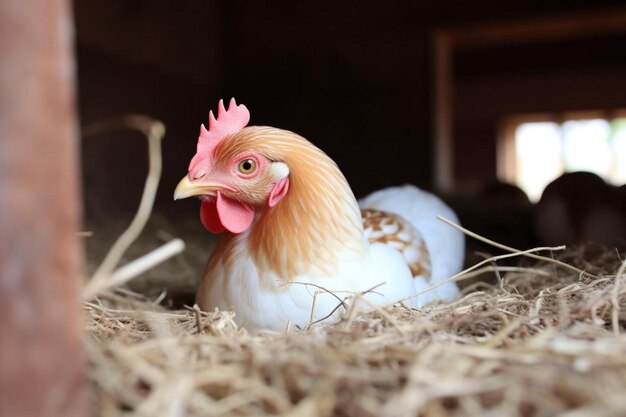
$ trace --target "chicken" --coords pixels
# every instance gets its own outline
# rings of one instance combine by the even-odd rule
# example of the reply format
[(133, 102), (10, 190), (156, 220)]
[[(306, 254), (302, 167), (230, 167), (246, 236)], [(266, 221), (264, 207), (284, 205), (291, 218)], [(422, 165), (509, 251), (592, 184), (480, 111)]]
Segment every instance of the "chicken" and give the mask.
[(590, 242), (596, 242), (611, 248), (620, 248), (625, 246), (626, 224), (626, 216), (622, 204), (619, 189), (608, 184), (595, 173), (579, 171), (564, 173), (547, 185), (543, 192), (540, 200), (535, 207), (535, 230), (540, 241), (547, 245), (570, 244)]
[(461, 233), (434, 219), (439, 213), (457, 222), (451, 209), (435, 196), (411, 186), (391, 188), (374, 193), (363, 200), (360, 208), (346, 180), (337, 166), (326, 154), (302, 137), (292, 132), (271, 127), (247, 126), (250, 116), (246, 107), (231, 100), (227, 111), (220, 100), (217, 119), (209, 113), (209, 130), (201, 125), (196, 154), (190, 162), (188, 173), (175, 188), (174, 199), (200, 196), (200, 222), (212, 233), (224, 233), (210, 259), (197, 294), (197, 302), (203, 310), (234, 309), (239, 323), (250, 329), (284, 330), (290, 325), (303, 326), (321, 320), (334, 320), (347, 305), (360, 292), (362, 300), (357, 303), (362, 307), (392, 303), (401, 300), (408, 306), (417, 307), (434, 300), (454, 298), (458, 291), (455, 283), (448, 283), (415, 297), (411, 297), (459, 271), (463, 261), (464, 240)]

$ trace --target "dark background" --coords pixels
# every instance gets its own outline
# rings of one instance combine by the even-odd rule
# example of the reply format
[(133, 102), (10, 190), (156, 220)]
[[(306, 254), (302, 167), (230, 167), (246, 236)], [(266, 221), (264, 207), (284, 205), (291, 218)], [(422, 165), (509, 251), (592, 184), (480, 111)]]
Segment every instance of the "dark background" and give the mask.
[[(556, 17), (626, 6), (625, 1), (537, 1), (509, 2), (498, 0), (456, 1), (335, 1), (331, 2), (249, 1), (110, 0), (106, 1), (75, 0), (74, 9), (76, 19), (80, 117), (83, 125), (123, 113), (143, 113), (159, 118), (166, 124), (168, 133), (164, 142), (164, 169), (155, 214), (168, 222), (171, 233), (184, 234), (199, 226), (196, 201), (172, 202), (172, 192), (194, 153), (199, 127), (219, 99), (234, 96), (251, 110), (251, 124), (271, 125), (292, 130), (308, 138), (331, 156), (342, 169), (358, 197), (385, 186), (409, 182), (434, 191), (433, 127), (433, 37), (436, 29), (512, 21), (535, 17)], [(530, 214), (508, 221), (511, 230), (490, 226), (480, 195), (483, 186), (496, 179), (496, 135), (501, 118), (511, 113), (626, 108), (626, 30), (609, 35), (464, 49), (454, 54), (454, 167), (457, 186), (443, 196), (455, 207), (464, 223), (490, 235), (522, 245), (534, 244)], [(86, 227), (115, 233), (131, 216), (138, 202), (146, 170), (145, 142), (137, 135), (128, 133), (86, 139), (82, 146)], [(195, 222), (186, 230), (181, 225), (190, 219)]]

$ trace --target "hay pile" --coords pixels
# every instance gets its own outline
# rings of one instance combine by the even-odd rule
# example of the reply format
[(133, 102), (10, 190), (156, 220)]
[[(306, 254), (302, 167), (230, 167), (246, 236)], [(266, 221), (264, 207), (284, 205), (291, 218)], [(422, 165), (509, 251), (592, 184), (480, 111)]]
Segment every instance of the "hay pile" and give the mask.
[(327, 416), (549, 416), (609, 416), (626, 415), (626, 280), (616, 252), (606, 252), (588, 262), (590, 254), (579, 251), (561, 255), (562, 260), (587, 270), (595, 278), (566, 270), (546, 261), (505, 273), (494, 285), (478, 283), (466, 288), (460, 301), (413, 310), (398, 305), (349, 318), (337, 323), (283, 333), (250, 334), (236, 326), (231, 312), (204, 313), (193, 309), (170, 311), (141, 296), (125, 291), (112, 291), (85, 305), (87, 317), (87, 348), (90, 361), (94, 400), (99, 415), (186, 416), (248, 415)]
[[(129, 227), (119, 236), (85, 287), (86, 339), (94, 406), (98, 416), (171, 416), (412, 416), (626, 416), (626, 265), (615, 252), (581, 250), (562, 254), (559, 261), (536, 255), (537, 249), (521, 252), (463, 230), (468, 235), (510, 253), (483, 261), (496, 277), (494, 286), (479, 282), (465, 288), (461, 299), (451, 304), (437, 304), (413, 311), (400, 304), (358, 315), (347, 314), (342, 321), (289, 332), (250, 334), (236, 326), (231, 312), (205, 313), (193, 308), (173, 312), (159, 305), (163, 298), (150, 299), (118, 287), (183, 250), (184, 244), (178, 238), (118, 268), (118, 264), (149, 220), (161, 170), (160, 142), (165, 132), (162, 123), (144, 116), (129, 116), (85, 128), (84, 134), (99, 134), (113, 128), (131, 128), (142, 132), (149, 142), (150, 167), (140, 206)], [(496, 260), (524, 255), (536, 263), (519, 267), (498, 267)], [(476, 270), (456, 276), (457, 280), (475, 277)]]

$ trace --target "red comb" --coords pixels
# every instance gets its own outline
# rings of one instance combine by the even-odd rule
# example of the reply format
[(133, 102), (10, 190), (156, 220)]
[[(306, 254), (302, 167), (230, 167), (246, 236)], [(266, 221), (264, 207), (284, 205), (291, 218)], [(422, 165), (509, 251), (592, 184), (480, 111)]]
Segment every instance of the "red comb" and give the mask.
[(250, 114), (247, 108), (243, 105), (237, 105), (235, 99), (231, 98), (229, 105), (228, 110), (225, 109), (223, 100), (220, 100), (218, 106), (218, 115), (216, 120), (212, 111), (209, 114), (209, 127), (208, 131), (202, 124), (200, 130), (200, 135), (198, 141), (198, 148), (202, 145), (203, 149), (206, 146), (211, 149), (215, 147), (225, 136), (238, 132), (246, 126), (250, 119)]
[(200, 132), (197, 145), (197, 150), (196, 154), (192, 159), (189, 166), (189, 172), (193, 179), (206, 169), (207, 164), (209, 164), (213, 157), (213, 152), (215, 148), (225, 136), (238, 132), (249, 123), (250, 115), (248, 109), (243, 105), (237, 105), (233, 97), (229, 104), (228, 110), (225, 109), (223, 100), (219, 100), (217, 120), (214, 116), (211, 110), (209, 114), (209, 127), (208, 131), (202, 124), (200, 127)]

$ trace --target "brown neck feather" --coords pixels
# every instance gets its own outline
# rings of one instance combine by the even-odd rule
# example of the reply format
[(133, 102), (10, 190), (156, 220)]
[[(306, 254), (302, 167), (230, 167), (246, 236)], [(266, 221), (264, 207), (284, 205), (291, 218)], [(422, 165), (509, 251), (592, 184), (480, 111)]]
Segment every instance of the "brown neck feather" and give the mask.
[(248, 238), (249, 250), (260, 270), (270, 271), (282, 278), (293, 279), (299, 275), (328, 275), (336, 264), (338, 252), (347, 249), (361, 254), (367, 250), (367, 242), (364, 237), (360, 210), (353, 194), (345, 178), (336, 165), (328, 156), (305, 139), (291, 132), (275, 128), (251, 126), (229, 138), (241, 149), (253, 149), (272, 160), (285, 162), (290, 168), (290, 184), (288, 193), (278, 205), (263, 211), (253, 225)]

